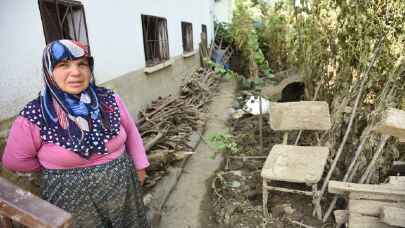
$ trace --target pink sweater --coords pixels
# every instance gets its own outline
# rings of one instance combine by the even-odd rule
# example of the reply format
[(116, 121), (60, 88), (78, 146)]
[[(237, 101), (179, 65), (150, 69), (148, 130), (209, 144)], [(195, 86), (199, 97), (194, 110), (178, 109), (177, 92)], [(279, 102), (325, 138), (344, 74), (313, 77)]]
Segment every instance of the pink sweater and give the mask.
[(119, 135), (110, 140), (105, 144), (110, 154), (102, 155), (93, 154), (89, 160), (85, 159), (70, 151), (54, 144), (48, 143), (44, 144), (40, 136), (40, 128), (23, 117), (19, 116), (12, 125), (2, 159), (3, 166), (13, 171), (28, 172), (39, 171), (44, 168), (49, 169), (66, 169), (82, 167), (87, 167), (105, 163), (116, 159), (126, 151), (130, 156), (136, 169), (140, 170), (149, 166), (142, 139), (126, 107), (116, 94), (116, 100), (120, 111), (121, 123)]

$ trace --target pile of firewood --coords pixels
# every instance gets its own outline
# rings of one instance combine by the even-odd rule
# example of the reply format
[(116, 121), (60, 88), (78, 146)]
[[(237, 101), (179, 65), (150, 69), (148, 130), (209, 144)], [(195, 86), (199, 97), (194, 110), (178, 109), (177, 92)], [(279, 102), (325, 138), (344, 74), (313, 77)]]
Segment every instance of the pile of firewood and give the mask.
[(180, 96), (177, 97), (170, 95), (166, 97), (162, 97), (152, 102), (150, 106), (140, 113), (140, 118), (137, 123), (141, 135), (145, 143), (145, 146), (151, 166), (148, 168), (149, 174), (153, 178), (149, 178), (149, 184), (147, 183), (146, 187), (152, 187), (162, 176), (165, 172), (168, 165), (175, 162), (183, 159), (190, 154), (192, 154), (192, 146), (190, 146), (190, 136), (201, 131), (205, 123), (206, 117), (205, 111), (206, 104), (210, 101), (213, 87), (216, 85), (216, 79), (213, 71), (200, 68), (184, 79), (184, 82), (180, 89)]

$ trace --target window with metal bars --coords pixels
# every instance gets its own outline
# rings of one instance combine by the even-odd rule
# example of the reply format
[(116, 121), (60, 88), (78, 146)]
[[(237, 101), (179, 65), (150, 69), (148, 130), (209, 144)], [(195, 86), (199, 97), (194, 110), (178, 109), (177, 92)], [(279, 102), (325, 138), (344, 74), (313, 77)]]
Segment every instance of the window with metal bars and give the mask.
[(141, 15), (142, 19), (143, 37), (146, 66), (152, 66), (163, 62), (170, 59), (169, 50), (169, 46), (167, 26), (167, 20), (164, 18), (153, 16), (145, 15)]
[(191, 52), (194, 50), (193, 45), (193, 36), (192, 23), (186, 22), (181, 22), (182, 33), (183, 51), (185, 53)]
[(42, 21), (43, 27), (46, 43), (49, 43), (55, 40), (62, 39), (68, 39), (77, 40), (89, 46), (87, 28), (84, 9), (83, 5), (79, 1), (67, 0), (38, 0), (39, 7)]

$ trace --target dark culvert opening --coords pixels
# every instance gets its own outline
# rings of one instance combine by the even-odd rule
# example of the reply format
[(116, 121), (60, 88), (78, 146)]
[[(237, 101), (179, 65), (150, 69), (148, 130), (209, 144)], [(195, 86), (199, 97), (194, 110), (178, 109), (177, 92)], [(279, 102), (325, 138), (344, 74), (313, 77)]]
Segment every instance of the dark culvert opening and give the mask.
[(305, 84), (301, 82), (295, 82), (288, 84), (282, 91), (281, 96), (281, 100), (280, 98), (279, 102), (287, 102), (300, 101), (304, 99), (305, 88)]

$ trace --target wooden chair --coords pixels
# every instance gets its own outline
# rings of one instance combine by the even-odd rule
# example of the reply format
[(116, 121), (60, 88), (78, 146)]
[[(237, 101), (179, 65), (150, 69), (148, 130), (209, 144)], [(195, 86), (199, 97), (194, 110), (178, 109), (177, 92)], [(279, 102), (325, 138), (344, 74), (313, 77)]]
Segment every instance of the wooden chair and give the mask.
[(12, 228), (12, 220), (18, 223), (30, 227), (62, 228), (69, 228), (73, 227), (71, 214), (28, 192), (11, 183), (5, 179), (0, 177), (0, 227), (8, 228)]
[[(305, 146), (287, 145), (289, 130), (328, 130), (331, 126), (328, 104), (326, 102), (314, 101), (301, 101), (303, 102), (270, 103), (270, 125), (273, 130), (282, 131), (286, 131), (283, 138), (283, 144), (274, 145), (267, 158), (262, 169), (261, 175), (263, 179), (263, 211), (265, 216), (268, 216), (268, 212), (267, 205), (269, 190), (274, 190), (278, 191), (308, 195), (313, 197), (313, 202), (317, 202), (318, 193), (317, 184), (321, 179), (327, 160), (329, 153), (328, 147), (318, 146)], [(279, 181), (299, 183), (304, 183), (312, 187), (312, 191), (307, 191), (281, 187), (270, 186), (271, 181)], [(321, 216), (321, 208), (319, 203), (317, 203), (315, 213), (319, 219)]]

